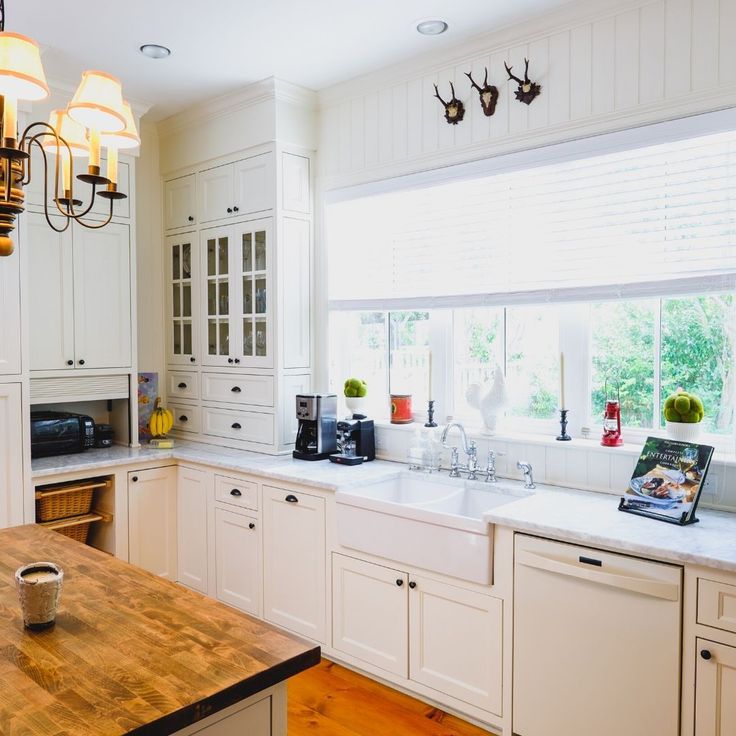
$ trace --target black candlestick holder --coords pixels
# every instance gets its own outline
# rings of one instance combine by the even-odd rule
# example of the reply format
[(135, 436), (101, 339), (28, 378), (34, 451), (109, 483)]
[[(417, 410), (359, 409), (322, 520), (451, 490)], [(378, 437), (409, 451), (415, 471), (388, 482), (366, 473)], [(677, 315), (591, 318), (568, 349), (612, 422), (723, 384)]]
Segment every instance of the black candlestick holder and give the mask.
[(567, 434), (567, 428), (568, 422), (567, 418), (568, 410), (566, 409), (559, 409), (560, 417), (560, 435), (556, 437), (556, 441), (571, 441), (572, 437)]
[(423, 425), (428, 428), (433, 428), (438, 426), (436, 422), (434, 422), (434, 400), (430, 399), (428, 402), (428, 411), (427, 409), (428, 417), (428, 421)]

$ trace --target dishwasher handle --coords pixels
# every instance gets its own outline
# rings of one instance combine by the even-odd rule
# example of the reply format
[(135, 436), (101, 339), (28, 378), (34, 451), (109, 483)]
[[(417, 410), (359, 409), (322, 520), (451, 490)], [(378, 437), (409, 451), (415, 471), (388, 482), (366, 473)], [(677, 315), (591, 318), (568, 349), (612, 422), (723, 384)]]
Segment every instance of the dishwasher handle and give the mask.
[(517, 563), (527, 567), (538, 569), (552, 573), (585, 580), (599, 584), (626, 590), (636, 593), (671, 601), (678, 601), (680, 596), (679, 585), (667, 582), (645, 578), (618, 572), (607, 572), (601, 567), (591, 567), (589, 563), (582, 567), (557, 558), (525, 550), (517, 550)]

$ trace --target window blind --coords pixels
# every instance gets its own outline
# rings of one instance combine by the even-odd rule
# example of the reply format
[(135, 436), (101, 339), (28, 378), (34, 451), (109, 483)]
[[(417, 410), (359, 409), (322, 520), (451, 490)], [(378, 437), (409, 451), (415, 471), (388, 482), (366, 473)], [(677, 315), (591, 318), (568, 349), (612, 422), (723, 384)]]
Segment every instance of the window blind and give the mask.
[(328, 295), (331, 309), (400, 309), (614, 299), (734, 289), (736, 278), (736, 133), (729, 132), (499, 173), (412, 188), (398, 189), (327, 204), (325, 214), (328, 255)]

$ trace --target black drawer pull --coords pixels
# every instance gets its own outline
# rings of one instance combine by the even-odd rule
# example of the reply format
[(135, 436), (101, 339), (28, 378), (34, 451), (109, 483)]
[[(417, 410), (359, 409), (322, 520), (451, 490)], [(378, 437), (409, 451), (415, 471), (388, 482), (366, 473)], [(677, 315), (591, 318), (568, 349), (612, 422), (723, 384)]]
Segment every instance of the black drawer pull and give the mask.
[(134, 482), (138, 482), (139, 479), (138, 476), (132, 476), (131, 481)]
[(396, 585), (399, 587), (403, 586), (403, 579), (396, 579)]
[(238, 364), (240, 363), (240, 359), (239, 358), (235, 358), (234, 361), (237, 365)]
[(298, 503), (298, 499), (295, 495), (291, 494), (290, 494), (285, 497), (285, 501), (291, 503)]
[(230, 214), (231, 214), (233, 210), (231, 209), (233, 208), (229, 207), (227, 209), (227, 213)]
[(236, 422), (231, 425), (232, 430), (233, 429), (239, 430), (242, 428), (240, 424)]
[(187, 384), (184, 382), (180, 382), (177, 387), (180, 389), (185, 389), (187, 388)]
[(249, 522), (249, 529), (251, 529), (251, 530), (255, 528), (255, 523), (251, 522), (250, 524)]
[(189, 217), (188, 215), (188, 221), (190, 222), (194, 222), (194, 217), (190, 215)]
[(234, 386), (231, 388), (231, 392), (236, 393), (241, 393), (241, 388), (238, 386)]
[(228, 358), (228, 363), (231, 364), (234, 362), (232, 358)]
[(192, 363), (196, 362), (196, 358), (192, 356), (191, 358), (190, 356), (190, 362)]
[(85, 364), (85, 360), (83, 359), (81, 359), (77, 362), (79, 362), (79, 365), (83, 365)]
[(67, 360), (66, 363), (68, 366), (72, 366), (74, 363), (74, 361), (72, 360)]
[(706, 649), (702, 650), (701, 649), (700, 655), (702, 659), (706, 660), (710, 660), (712, 657), (712, 655), (710, 651)]
[(417, 584), (416, 582), (412, 581), (410, 582), (409, 583), (409, 588), (414, 589), (416, 588)]
[(186, 415), (182, 415), (179, 417), (179, 421), (182, 422), (186, 422), (188, 421), (188, 417)]
[(242, 496), (242, 492), (239, 489), (235, 488), (230, 491), (230, 495), (235, 496), (233, 497), (238, 497)]
[(584, 556), (579, 556), (579, 562), (595, 566), (602, 567), (602, 561), (600, 560)]
[(237, 212), (239, 211), (239, 207), (237, 206), (233, 206), (233, 212)]

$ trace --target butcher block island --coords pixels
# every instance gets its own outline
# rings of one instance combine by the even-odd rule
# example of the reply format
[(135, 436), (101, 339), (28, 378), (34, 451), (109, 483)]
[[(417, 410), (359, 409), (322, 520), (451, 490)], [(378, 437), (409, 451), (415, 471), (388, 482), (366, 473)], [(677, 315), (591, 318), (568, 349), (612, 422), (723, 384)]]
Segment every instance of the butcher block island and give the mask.
[[(0, 733), (4, 736), (116, 736), (120, 734), (218, 734), (281, 735), (286, 733), (286, 679), (320, 662), (320, 648), (195, 593), (49, 530), (31, 525), (0, 530)], [(55, 627), (35, 633), (24, 629), (13, 574), (20, 565), (36, 561), (54, 561), (64, 569), (64, 584)]]

